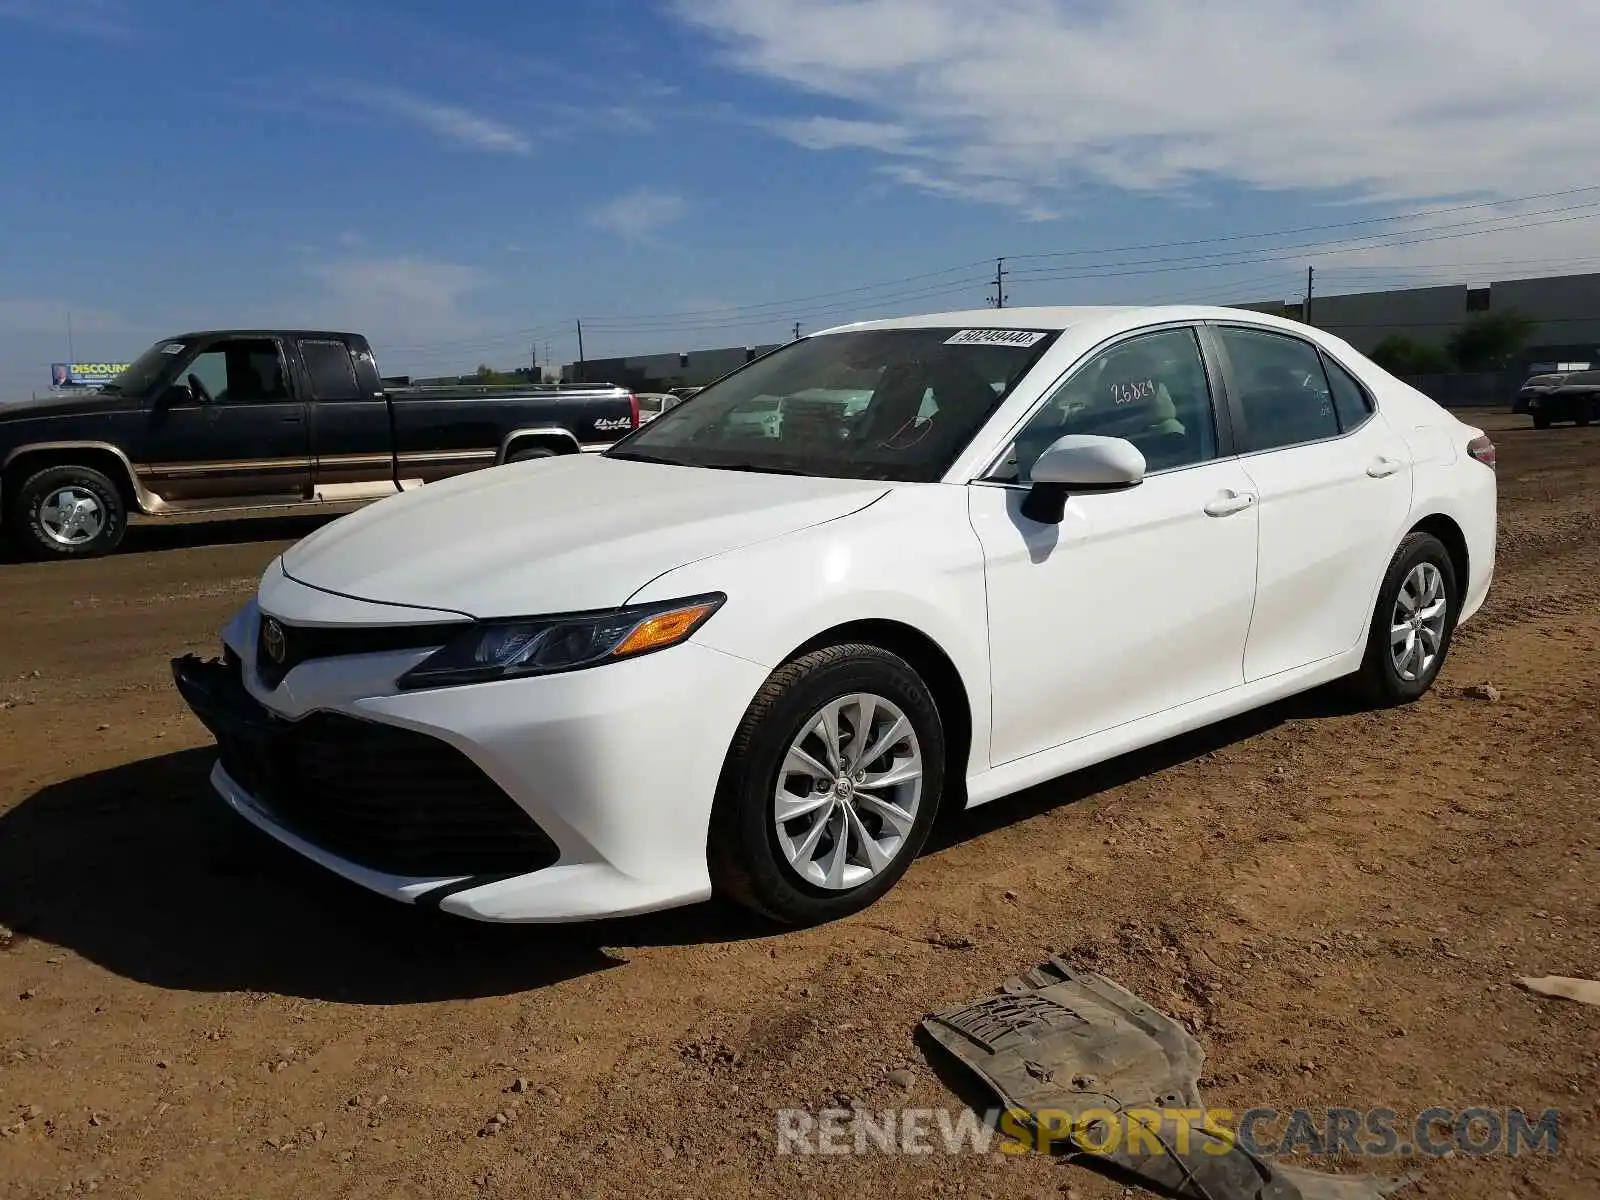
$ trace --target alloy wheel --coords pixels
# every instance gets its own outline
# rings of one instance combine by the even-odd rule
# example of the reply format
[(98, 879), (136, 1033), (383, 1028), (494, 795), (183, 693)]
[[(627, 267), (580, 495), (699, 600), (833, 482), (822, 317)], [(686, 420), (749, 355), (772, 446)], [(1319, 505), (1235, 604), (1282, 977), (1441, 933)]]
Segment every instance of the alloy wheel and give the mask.
[(924, 767), (921, 748), (911, 721), (897, 705), (880, 695), (857, 693), (831, 700), (805, 722), (783, 758), (775, 791), (773, 813), (778, 843), (790, 866), (810, 885), (832, 891), (849, 891), (877, 877), (895, 861), (907, 843), (921, 805)]
[(1442, 573), (1433, 562), (1423, 562), (1416, 565), (1407, 575), (1398, 592), (1391, 618), (1390, 643), (1391, 660), (1398, 676), (1405, 682), (1413, 682), (1425, 676), (1436, 663), (1443, 644), (1448, 616), (1448, 598)]

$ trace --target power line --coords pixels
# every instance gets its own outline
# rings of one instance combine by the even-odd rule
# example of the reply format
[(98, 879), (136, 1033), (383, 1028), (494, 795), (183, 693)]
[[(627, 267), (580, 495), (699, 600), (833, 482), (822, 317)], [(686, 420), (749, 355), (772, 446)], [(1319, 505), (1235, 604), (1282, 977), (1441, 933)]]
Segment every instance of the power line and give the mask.
[[(1593, 202), (1524, 213), (1507, 213), (1484, 219), (1371, 234), (1351, 239), (1335, 239), (1186, 256), (1168, 256), (1128, 262), (1094, 262), (1071, 268), (1036, 268), (1014, 274), (1030, 282), (1120, 278), (1182, 270), (1209, 270), (1286, 261), (1289, 256), (1330, 255), (1509, 232), (1593, 218), (1600, 204)], [(947, 279), (980, 264), (966, 263), (931, 271), (794, 298), (675, 313), (616, 315), (590, 319), (593, 327), (603, 332), (642, 334), (753, 327), (767, 322), (781, 305), (789, 308), (791, 316), (820, 317), (841, 311), (954, 294), (973, 287), (973, 279)], [(1600, 191), (1600, 184), (1552, 192), (1289, 229), (1110, 248), (1081, 248), (1007, 256), (1023, 260), (1040, 260), (1266, 240), (1299, 234), (1384, 224)], [(551, 320), (523, 329), (456, 340), (413, 344), (392, 349), (411, 354), (497, 347), (559, 326)], [(997, 293), (1003, 293), (1003, 278), (1013, 273), (997, 262)], [(896, 292), (888, 290), (901, 285), (936, 280), (946, 281)], [(1569, 213), (1552, 221), (1530, 221), (1525, 218)]]
[(1051, 258), (1110, 253), (1124, 253), (1251, 240), (1262, 240), (1313, 232), (1362, 227), (1368, 225), (1416, 219), (1490, 207), (1502, 207), (1599, 191), (1598, 184), (1550, 192), (1530, 194), (1506, 199), (1424, 209), (1411, 212), (1264, 232), (1235, 234), (1160, 243), (1147, 243), (1111, 248), (1082, 248), (1011, 255), (1013, 259)]

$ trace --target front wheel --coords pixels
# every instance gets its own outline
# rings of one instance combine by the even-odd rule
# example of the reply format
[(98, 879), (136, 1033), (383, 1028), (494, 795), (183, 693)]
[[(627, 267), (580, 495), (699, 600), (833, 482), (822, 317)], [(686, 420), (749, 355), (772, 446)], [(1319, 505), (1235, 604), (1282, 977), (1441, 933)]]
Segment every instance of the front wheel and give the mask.
[(1551, 423), (1550, 418), (1543, 414), (1535, 414), (1532, 419), (1533, 427), (1538, 430), (1544, 430), (1549, 428)]
[(946, 748), (938, 707), (926, 684), (907, 662), (879, 646), (845, 643), (810, 652), (778, 668), (752, 702), (733, 740), (714, 805), (708, 861), (716, 891), (782, 923), (799, 926), (832, 920), (863, 909), (887, 892), (909, 867), (928, 837), (943, 791)]
[(98, 470), (80, 466), (55, 466), (38, 471), (23, 482), (12, 505), (8, 523), (13, 536), (34, 558), (73, 558), (92, 557), (110, 553), (120, 544), (126, 529), (126, 507), (118, 487)]
[(1412, 533), (1401, 542), (1386, 571), (1372, 619), (1366, 656), (1358, 678), (1367, 699), (1378, 706), (1395, 706), (1416, 700), (1431, 688), (1448, 654), (1457, 616), (1458, 586), (1453, 563), (1444, 545), (1429, 533)]

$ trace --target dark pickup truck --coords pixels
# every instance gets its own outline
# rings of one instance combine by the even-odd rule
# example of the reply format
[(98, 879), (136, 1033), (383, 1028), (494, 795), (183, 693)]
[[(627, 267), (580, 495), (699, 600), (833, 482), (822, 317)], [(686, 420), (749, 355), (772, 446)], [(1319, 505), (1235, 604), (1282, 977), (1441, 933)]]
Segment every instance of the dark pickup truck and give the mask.
[(603, 449), (640, 426), (639, 402), (627, 389), (607, 385), (387, 387), (365, 337), (348, 333), (275, 330), (228, 330), (179, 335), (156, 343), (102, 390), (0, 407), (0, 508), (10, 537), (24, 552), (39, 557), (83, 557), (109, 553), (120, 543), (131, 511), (154, 516), (373, 500), (467, 471), (525, 459)]
[[(1528, 395), (1524, 404), (1520, 395), (1518, 402), (1531, 417), (1535, 428), (1546, 429), (1553, 423), (1570, 421), (1580, 426), (1587, 426), (1600, 416), (1600, 371), (1578, 371), (1561, 376), (1551, 385)], [(1524, 391), (1529, 391), (1529, 384), (1524, 384)]]

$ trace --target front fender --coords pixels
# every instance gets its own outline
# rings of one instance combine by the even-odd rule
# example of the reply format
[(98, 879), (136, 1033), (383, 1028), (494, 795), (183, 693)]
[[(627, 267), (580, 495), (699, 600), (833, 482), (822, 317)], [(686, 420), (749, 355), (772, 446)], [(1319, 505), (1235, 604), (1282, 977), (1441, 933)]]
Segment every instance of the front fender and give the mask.
[(934, 642), (952, 662), (966, 691), (972, 718), (972, 754), (967, 771), (986, 769), (990, 736), (990, 704), (987, 612), (982, 551), (968, 520), (966, 488), (958, 485), (899, 485), (880, 501), (854, 514), (773, 540), (692, 563), (659, 576), (629, 600), (641, 603), (709, 592), (726, 593), (728, 601), (692, 640), (774, 670), (804, 645), (838, 627), (864, 621), (885, 621), (907, 626)]

